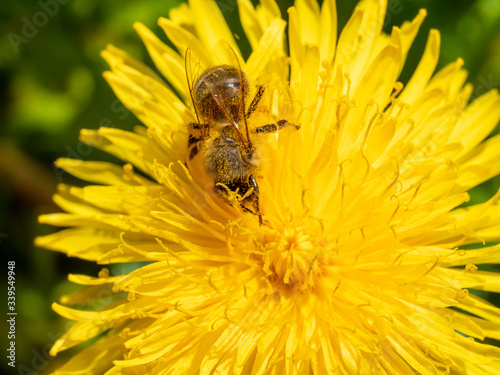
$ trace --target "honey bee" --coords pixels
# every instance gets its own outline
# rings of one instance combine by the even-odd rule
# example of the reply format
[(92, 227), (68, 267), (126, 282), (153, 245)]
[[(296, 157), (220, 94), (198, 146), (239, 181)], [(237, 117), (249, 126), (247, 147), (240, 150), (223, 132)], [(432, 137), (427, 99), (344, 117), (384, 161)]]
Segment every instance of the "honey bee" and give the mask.
[[(239, 198), (241, 206), (245, 211), (250, 212), (258, 216), (260, 225), (263, 224), (262, 213), (259, 203), (259, 187), (255, 176), (262, 162), (260, 143), (254, 141), (259, 134), (274, 133), (287, 126), (291, 125), (298, 129), (300, 125), (295, 125), (284, 119), (251, 129), (249, 128), (248, 121), (257, 108), (265, 91), (264, 85), (256, 86), (256, 93), (247, 108), (247, 101), (250, 90), (250, 84), (246, 75), (240, 68), (228, 65), (219, 65), (211, 68), (200, 74), (191, 87), (188, 76), (188, 85), (198, 121), (189, 125), (190, 134), (188, 140), (189, 159), (200, 153), (208, 175), (214, 180), (214, 192), (229, 202), (229, 192), (235, 192)], [(252, 203), (253, 209), (246, 207), (246, 203)]]

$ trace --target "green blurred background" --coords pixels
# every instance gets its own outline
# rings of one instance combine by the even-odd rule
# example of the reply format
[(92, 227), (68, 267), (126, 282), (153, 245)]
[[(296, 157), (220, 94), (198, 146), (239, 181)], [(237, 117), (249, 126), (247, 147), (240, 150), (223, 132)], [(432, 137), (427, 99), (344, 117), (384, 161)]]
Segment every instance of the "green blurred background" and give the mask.
[[(65, 353), (47, 365), (48, 348), (67, 327), (67, 321), (58, 317), (50, 308), (51, 302), (77, 288), (66, 281), (67, 273), (86, 273), (95, 276), (100, 268), (91, 263), (35, 248), (32, 241), (35, 236), (50, 233), (54, 228), (37, 224), (37, 215), (58, 210), (50, 201), (58, 183), (83, 184), (53, 167), (53, 162), (58, 156), (90, 160), (113, 160), (110, 156), (86, 146), (78, 141), (79, 129), (103, 126), (131, 129), (139, 121), (121, 105), (102, 78), (102, 72), (108, 68), (99, 55), (108, 42), (127, 51), (140, 60), (151, 63), (140, 40), (131, 27), (134, 21), (140, 21), (166, 40), (155, 21), (161, 16), (168, 16), (169, 8), (178, 5), (182, 0), (148, 0), (139, 2), (130, 0), (40, 0), (19, 0), (15, 2), (3, 1), (0, 5), (0, 242), (2, 264), (6, 269), (8, 260), (16, 260), (17, 323), (16, 341), (18, 370), (13, 372), (6, 364), (5, 356), (1, 363), (3, 372), (12, 373), (46, 372), (64, 358)], [(405, 83), (415, 68), (424, 48), (429, 29), (437, 28), (443, 33), (439, 68), (461, 56), (470, 75), (468, 81), (475, 85), (474, 98), (493, 88), (500, 88), (500, 0), (458, 0), (390, 0), (385, 30), (413, 18), (421, 7), (428, 9), (428, 16), (411, 51), (401, 78)], [(234, 0), (220, 0), (220, 4), (231, 27), (239, 36), (243, 36)], [(500, 179), (496, 178), (474, 189), (472, 203), (484, 201), (493, 195), (500, 184)], [(338, 0), (339, 30), (347, 21), (358, 0)], [(284, 16), (292, 0), (279, 1)], [(242, 38), (241, 46), (248, 56), (248, 43)], [(6, 348), (6, 331), (2, 330), (2, 348)], [(7, 302), (5, 287), (1, 298)]]

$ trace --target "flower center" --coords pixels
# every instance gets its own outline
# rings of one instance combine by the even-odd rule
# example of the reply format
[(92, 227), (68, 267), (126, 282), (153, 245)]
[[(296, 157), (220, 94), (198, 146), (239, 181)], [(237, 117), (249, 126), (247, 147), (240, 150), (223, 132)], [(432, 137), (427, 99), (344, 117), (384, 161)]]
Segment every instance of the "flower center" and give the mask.
[(263, 263), (263, 269), (266, 273), (270, 281), (274, 284), (283, 284), (289, 288), (303, 290), (314, 287), (317, 283), (317, 278), (322, 272), (323, 268), (327, 262), (328, 242), (324, 240), (321, 234), (321, 227), (316, 220), (311, 220), (310, 224), (295, 225), (289, 224), (280, 230), (274, 229), (267, 233), (261, 240), (263, 245), (264, 251), (262, 258)]

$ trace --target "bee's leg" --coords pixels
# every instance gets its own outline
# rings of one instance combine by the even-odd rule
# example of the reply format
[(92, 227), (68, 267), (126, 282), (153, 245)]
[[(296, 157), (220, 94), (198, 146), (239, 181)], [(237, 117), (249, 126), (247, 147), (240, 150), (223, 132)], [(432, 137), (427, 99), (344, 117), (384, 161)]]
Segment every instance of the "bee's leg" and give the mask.
[(190, 137), (193, 136), (197, 138), (203, 138), (203, 131), (206, 130), (206, 125), (202, 125), (198, 123), (189, 123), (188, 126), (190, 133)]
[[(252, 174), (248, 179), (248, 183), (243, 182), (223, 183), (216, 183), (214, 186), (214, 190), (216, 194), (222, 197), (228, 203), (230, 203), (228, 197), (229, 192), (236, 192), (242, 197), (247, 196), (243, 200), (239, 202), (241, 207), (243, 211), (259, 216), (259, 224), (263, 226), (263, 222), (262, 215), (260, 210), (259, 201), (259, 190), (258, 185)], [(251, 199), (253, 200), (253, 205), (254, 211), (246, 207), (244, 203)], [(248, 194), (250, 188), (253, 188), (253, 191)]]
[(300, 128), (300, 125), (290, 123), (290, 122), (284, 119), (277, 121), (276, 123), (264, 125), (256, 128), (254, 131), (257, 133), (271, 133), (276, 132), (283, 128), (283, 127), (291, 125), (298, 129)]
[(191, 146), (192, 147), (189, 154), (189, 160), (192, 160), (197, 154), (199, 150), (198, 143), (202, 139), (192, 135), (189, 135), (188, 142), (188, 150)]
[(245, 116), (245, 118), (248, 118), (256, 109), (264, 93), (265, 89), (266, 88), (262, 85), (261, 84), (258, 88), (258, 90), (251, 103)]
[(261, 214), (259, 203), (259, 188), (257, 182), (254, 177), (253, 175), (250, 175), (248, 180), (251, 187), (253, 187), (253, 203), (254, 209), (259, 218), (259, 225), (263, 225), (262, 212)]
[(200, 124), (198, 123), (191, 123), (188, 125), (190, 132), (188, 140), (188, 149), (191, 148), (189, 155), (189, 160), (192, 160), (197, 154), (199, 150), (198, 144), (202, 139), (202, 128)]
[[(245, 196), (249, 189), (248, 183), (236, 181), (231, 183), (216, 183), (214, 186), (214, 191), (220, 196), (228, 203), (230, 203), (229, 198), (230, 192), (234, 192), (241, 196)], [(240, 203), (245, 211), (246, 209), (240, 201)]]

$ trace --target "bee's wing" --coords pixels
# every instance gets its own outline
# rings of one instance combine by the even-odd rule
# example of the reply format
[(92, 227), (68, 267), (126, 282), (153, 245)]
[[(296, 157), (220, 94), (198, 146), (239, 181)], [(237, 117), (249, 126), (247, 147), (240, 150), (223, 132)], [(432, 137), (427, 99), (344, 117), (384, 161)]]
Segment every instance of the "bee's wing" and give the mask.
[[(249, 130), (246, 117), (245, 118), (246, 106), (245, 100), (247, 93), (245, 92), (249, 89), (247, 80), (241, 66), (244, 65), (244, 61), (238, 52), (226, 42), (220, 41), (214, 48), (222, 65), (227, 65), (236, 69), (239, 80), (239, 88), (240, 92), (237, 99), (240, 101), (238, 108), (240, 112), (236, 115), (240, 120), (240, 124), (235, 122), (234, 114), (230, 113), (227, 109), (231, 107), (231, 103), (226, 103), (224, 96), (217, 90), (213, 90), (213, 96), (228, 122), (232, 125), (238, 134), (240, 139), (245, 146), (250, 147), (250, 143)], [(241, 124), (245, 128), (241, 129)]]
[(185, 71), (187, 83), (188, 88), (191, 99), (192, 104), (195, 111), (197, 122), (200, 126), (201, 137), (205, 139), (209, 136), (210, 130), (210, 121), (202, 115), (202, 111), (198, 108), (195, 100), (193, 91), (194, 89), (194, 84), (200, 75), (204, 71), (199, 62), (193, 64), (191, 49), (188, 47), (185, 54)]
[(240, 110), (240, 114), (239, 114), (245, 129), (243, 130), (247, 141), (248, 147), (251, 145), (249, 133), (249, 127), (247, 122), (246, 113), (246, 103), (245, 101), (248, 94), (246, 91), (249, 91), (249, 84), (243, 73), (241, 66), (242, 63), (239, 57), (240, 57), (234, 49), (230, 48), (235, 61), (233, 66), (237, 67), (240, 83), (240, 107), (239, 105)]

